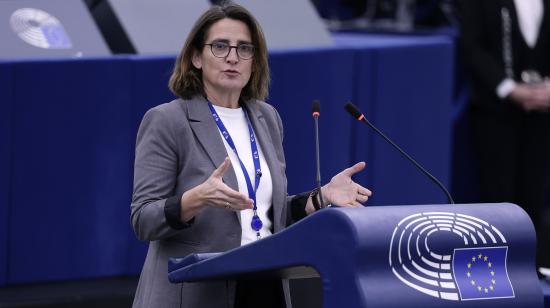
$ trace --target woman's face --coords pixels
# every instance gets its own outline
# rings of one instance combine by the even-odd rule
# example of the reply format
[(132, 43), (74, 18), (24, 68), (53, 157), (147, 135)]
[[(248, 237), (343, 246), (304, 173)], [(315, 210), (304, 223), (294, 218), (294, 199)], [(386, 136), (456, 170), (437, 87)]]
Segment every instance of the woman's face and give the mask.
[[(224, 57), (217, 57), (213, 54), (209, 45), (205, 45), (201, 51), (194, 53), (192, 61), (194, 66), (198, 69), (202, 69), (202, 79), (205, 89), (206, 94), (219, 96), (232, 93), (239, 94), (249, 81), (251, 75), (253, 59), (244, 60), (238, 56), (236, 48), (231, 48), (228, 55)], [(252, 44), (250, 32), (246, 24), (240, 21), (226, 18), (218, 21), (211, 26), (206, 37), (205, 44), (210, 44), (219, 42), (228, 44), (231, 46), (238, 46), (242, 44)]]

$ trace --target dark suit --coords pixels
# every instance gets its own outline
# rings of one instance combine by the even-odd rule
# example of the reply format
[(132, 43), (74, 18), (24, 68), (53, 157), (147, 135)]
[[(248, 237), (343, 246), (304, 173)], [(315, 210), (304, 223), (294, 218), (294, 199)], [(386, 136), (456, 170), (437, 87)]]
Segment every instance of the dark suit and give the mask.
[[(550, 164), (550, 117), (548, 112), (526, 112), (510, 99), (500, 99), (496, 93), (497, 87), (505, 78), (510, 77), (517, 82), (521, 82), (521, 72), (527, 70), (536, 70), (543, 76), (550, 76), (550, 0), (544, 0), (544, 11), (537, 42), (534, 48), (530, 48), (525, 41), (519, 27), (517, 13), (513, 0), (461, 0), (459, 4), (459, 15), (461, 22), (461, 40), (462, 55), (471, 76), (471, 116), (480, 165), (480, 173), (482, 202), (513, 202), (523, 207), (528, 213), (535, 224), (540, 239), (543, 233), (542, 217), (545, 194), (548, 188)], [(503, 52), (503, 44), (507, 35), (510, 39), (511, 61), (506, 61)], [(550, 266), (550, 256), (547, 252), (544, 257), (542, 247), (539, 247), (538, 264)], [(510, 31), (503, 31), (507, 22), (502, 19), (503, 8), (508, 12)], [(506, 67), (510, 68), (507, 75)]]
[[(192, 253), (225, 251), (240, 246), (241, 238), (241, 227), (238, 213), (219, 208), (207, 207), (196, 216), (191, 224), (179, 226), (167, 220), (165, 204), (175, 201), (179, 205), (179, 199), (184, 192), (204, 182), (223, 161), (227, 153), (206, 101), (202, 96), (186, 101), (179, 99), (153, 108), (145, 114), (137, 136), (131, 223), (139, 239), (151, 241), (134, 301), (134, 307), (180, 307), (180, 300), (183, 307), (232, 307), (235, 299), (235, 282), (187, 283), (180, 285), (169, 283), (167, 277), (167, 262), (169, 257), (181, 257)], [(282, 144), (283, 134), (281, 120), (273, 107), (263, 102), (245, 102), (256, 135), (271, 173), (273, 191), (272, 220), (275, 233), (293, 221), (288, 205), (298, 198), (288, 198), (284, 154)], [(234, 170), (230, 168), (222, 179), (230, 187), (239, 190)], [(287, 296), (289, 284), (284, 284)]]
[(481, 1), (461, 0), (459, 4), (459, 11), (461, 23), (461, 44), (463, 57), (472, 77), (473, 95), (475, 102), (484, 108), (501, 109), (502, 103), (496, 95), (496, 89), (500, 82), (506, 78), (503, 56), (503, 34), (501, 14), (501, 8), (507, 9), (510, 15), (511, 25), (511, 45), (514, 79), (519, 80), (520, 73), (527, 69), (535, 69), (544, 76), (550, 76), (550, 0), (544, 0), (544, 14), (537, 43), (533, 49), (529, 48), (523, 37), (519, 27), (517, 14), (513, 0), (485, 0)]

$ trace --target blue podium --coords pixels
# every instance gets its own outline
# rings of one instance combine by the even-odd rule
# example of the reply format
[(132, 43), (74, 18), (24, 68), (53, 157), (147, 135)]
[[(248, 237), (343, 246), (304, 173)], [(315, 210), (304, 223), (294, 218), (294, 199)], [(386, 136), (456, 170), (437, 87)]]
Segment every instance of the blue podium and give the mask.
[(289, 227), (284, 231), (251, 244), (222, 253), (196, 254), (181, 258), (172, 258), (168, 263), (169, 280), (174, 283), (227, 279), (261, 279), (277, 277), (292, 279), (320, 276), (322, 281), (324, 307), (525, 307), (543, 307), (543, 295), (535, 270), (535, 231), (530, 219), (522, 209), (513, 203), (492, 204), (426, 205), (368, 207), (353, 209), (331, 208), (320, 211)]

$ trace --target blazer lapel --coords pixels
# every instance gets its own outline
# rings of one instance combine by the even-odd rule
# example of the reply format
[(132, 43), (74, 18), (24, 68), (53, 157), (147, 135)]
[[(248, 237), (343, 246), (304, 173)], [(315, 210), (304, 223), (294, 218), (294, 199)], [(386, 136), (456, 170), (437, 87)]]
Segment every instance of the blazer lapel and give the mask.
[[(202, 96), (197, 96), (190, 100), (185, 102), (188, 106), (188, 118), (191, 128), (195, 134), (196, 137), (205, 150), (216, 169), (224, 160), (228, 154), (221, 138), (219, 132), (206, 101)], [(225, 173), (222, 180), (231, 188), (238, 191), (238, 182), (232, 165)]]
[(280, 226), (279, 222), (281, 221), (282, 209), (286, 201), (286, 196), (284, 196), (282, 175), (280, 171), (281, 169), (276, 157), (276, 151), (271, 139), (268, 126), (264, 116), (256, 103), (252, 102), (246, 102), (245, 105), (249, 115), (256, 137), (261, 147), (265, 159), (270, 171), (272, 179), (272, 190), (273, 222), (276, 232)]

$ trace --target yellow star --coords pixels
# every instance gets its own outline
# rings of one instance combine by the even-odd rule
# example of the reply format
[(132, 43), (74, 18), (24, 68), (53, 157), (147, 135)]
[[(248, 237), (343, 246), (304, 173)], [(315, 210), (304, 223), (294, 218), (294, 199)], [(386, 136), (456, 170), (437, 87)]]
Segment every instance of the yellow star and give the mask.
[(469, 268), (471, 268), (471, 263), (468, 263), (467, 266)]
[(488, 262), (488, 267), (491, 268), (492, 267), (492, 263), (490, 262)]
[(472, 261), (475, 262), (476, 261), (476, 257), (474, 257), (476, 256), (472, 257)]
[(483, 254), (479, 254), (478, 257), (478, 259), (481, 259), (482, 255)]
[(488, 257), (486, 256), (484, 256), (484, 261), (487, 261), (488, 259)]
[(468, 276), (466, 277), (468, 277), (472, 276), (471, 275), (470, 271), (469, 273), (468, 271), (466, 275)]
[(496, 274), (494, 273), (496, 272), (492, 271), (490, 272), (491, 276), (494, 276)]

